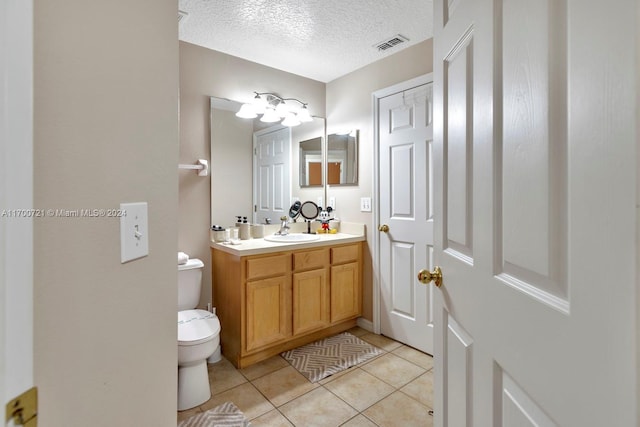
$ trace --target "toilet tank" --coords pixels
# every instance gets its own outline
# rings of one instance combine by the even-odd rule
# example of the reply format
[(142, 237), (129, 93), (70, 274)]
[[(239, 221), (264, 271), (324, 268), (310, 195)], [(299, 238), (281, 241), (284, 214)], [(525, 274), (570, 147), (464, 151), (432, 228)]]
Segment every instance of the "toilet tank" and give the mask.
[(197, 308), (199, 302), (202, 284), (202, 273), (204, 265), (202, 261), (194, 258), (195, 259), (189, 259), (186, 264), (178, 264), (178, 311)]

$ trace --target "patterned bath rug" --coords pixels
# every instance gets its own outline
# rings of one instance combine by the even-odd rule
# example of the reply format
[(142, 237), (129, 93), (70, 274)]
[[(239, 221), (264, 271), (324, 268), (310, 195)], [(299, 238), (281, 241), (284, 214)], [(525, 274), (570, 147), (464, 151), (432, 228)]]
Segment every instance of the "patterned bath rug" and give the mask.
[(241, 411), (231, 402), (226, 402), (214, 408), (202, 413), (199, 413), (179, 423), (177, 427), (245, 427), (250, 426), (249, 422)]
[(357, 364), (363, 362), (383, 353), (382, 350), (360, 339), (347, 332), (330, 337), (281, 353), (281, 356), (310, 381), (314, 383)]

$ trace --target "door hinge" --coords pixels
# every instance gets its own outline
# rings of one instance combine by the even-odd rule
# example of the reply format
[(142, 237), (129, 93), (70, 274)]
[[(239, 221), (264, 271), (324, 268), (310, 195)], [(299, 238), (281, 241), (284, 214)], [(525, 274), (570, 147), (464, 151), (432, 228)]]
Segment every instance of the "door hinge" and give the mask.
[(37, 387), (32, 387), (32, 388), (7, 403), (6, 408), (5, 424), (10, 420), (12, 420), (14, 425), (18, 426), (33, 427), (37, 427)]

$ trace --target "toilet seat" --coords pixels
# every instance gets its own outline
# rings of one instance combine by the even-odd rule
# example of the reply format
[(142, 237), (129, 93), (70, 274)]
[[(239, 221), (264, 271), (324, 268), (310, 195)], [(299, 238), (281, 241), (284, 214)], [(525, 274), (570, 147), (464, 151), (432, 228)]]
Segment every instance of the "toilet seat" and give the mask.
[(218, 317), (206, 310), (184, 310), (178, 312), (178, 346), (191, 346), (200, 344), (213, 339), (220, 331), (220, 323)]

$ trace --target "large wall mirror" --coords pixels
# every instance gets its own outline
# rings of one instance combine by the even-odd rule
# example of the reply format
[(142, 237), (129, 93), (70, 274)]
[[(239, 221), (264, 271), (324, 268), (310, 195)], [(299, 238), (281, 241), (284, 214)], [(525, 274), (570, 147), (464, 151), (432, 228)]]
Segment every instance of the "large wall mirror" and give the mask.
[(336, 133), (327, 136), (327, 184), (332, 186), (341, 185), (356, 185), (358, 182), (358, 138), (359, 132), (356, 130), (346, 133)]
[[(237, 216), (246, 216), (250, 221), (262, 223), (265, 219), (255, 215), (254, 198), (254, 134), (263, 134), (271, 127), (275, 129), (282, 126), (262, 122), (258, 119), (244, 119), (235, 116), (242, 103), (218, 97), (211, 97), (210, 133), (211, 155), (211, 223), (226, 227), (233, 224)], [(275, 197), (284, 194), (282, 206), (275, 207), (287, 213), (293, 199), (317, 201), (324, 197), (324, 185), (306, 187), (300, 185), (300, 151), (302, 141), (319, 141), (321, 149), (321, 159), (324, 155), (322, 149), (325, 136), (325, 118), (314, 117), (313, 121), (290, 128), (289, 144), (290, 152), (282, 166), (287, 170), (287, 188), (275, 188)], [(278, 217), (271, 220), (277, 222)], [(270, 183), (276, 186), (275, 182)]]

